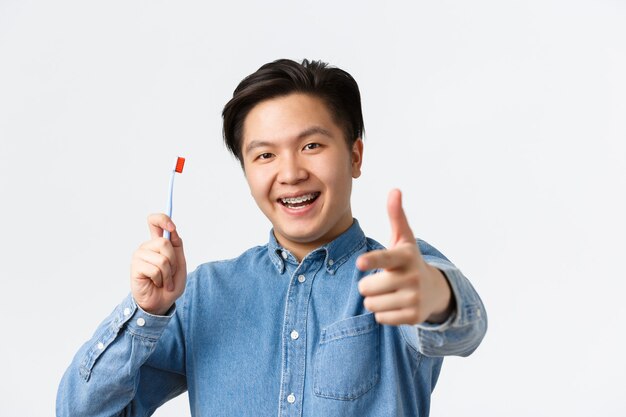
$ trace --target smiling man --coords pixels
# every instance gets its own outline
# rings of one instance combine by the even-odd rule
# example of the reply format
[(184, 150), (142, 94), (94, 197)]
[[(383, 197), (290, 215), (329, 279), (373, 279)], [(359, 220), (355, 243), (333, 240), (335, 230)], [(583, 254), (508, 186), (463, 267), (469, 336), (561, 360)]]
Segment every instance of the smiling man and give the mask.
[(353, 221), (350, 205), (352, 179), (360, 175), (363, 145), (361, 140), (355, 140), (352, 145), (347, 145), (343, 131), (336, 123), (323, 101), (315, 96), (301, 93), (293, 93), (288, 95), (265, 100), (254, 107), (245, 117), (243, 129), (242, 157), (245, 175), (256, 203), (271, 222), (276, 239), (299, 259), (303, 259), (309, 252), (331, 241), (349, 228)]
[[(414, 237), (402, 208), (400, 191), (391, 190), (387, 207), (393, 235), (388, 249), (366, 236), (352, 215), (350, 198), (353, 179), (360, 177), (363, 154), (363, 124), (358, 86), (348, 73), (320, 62), (280, 60), (265, 65), (242, 81), (223, 110), (226, 147), (239, 159), (254, 200), (272, 224), (268, 244), (252, 248), (233, 260), (205, 263), (188, 275), (182, 241), (172, 220), (160, 213), (148, 217), (151, 238), (134, 253), (131, 269), (131, 292), (79, 351), (61, 381), (57, 401), (58, 416), (147, 416), (167, 400), (187, 390), (193, 416), (428, 416), (431, 396), (445, 355), (468, 355), (477, 348), (486, 331), (486, 313), (479, 297), (463, 274), (436, 249)], [(171, 241), (163, 238), (163, 230), (171, 231)]]

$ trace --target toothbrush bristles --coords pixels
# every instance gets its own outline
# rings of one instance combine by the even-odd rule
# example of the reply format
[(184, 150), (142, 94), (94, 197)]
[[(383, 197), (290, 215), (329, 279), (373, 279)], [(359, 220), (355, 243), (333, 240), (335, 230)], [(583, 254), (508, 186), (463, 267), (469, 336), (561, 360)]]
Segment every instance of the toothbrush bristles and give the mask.
[(178, 157), (177, 160), (175, 170), (175, 172), (180, 173), (182, 173), (185, 161), (185, 158), (181, 157)]

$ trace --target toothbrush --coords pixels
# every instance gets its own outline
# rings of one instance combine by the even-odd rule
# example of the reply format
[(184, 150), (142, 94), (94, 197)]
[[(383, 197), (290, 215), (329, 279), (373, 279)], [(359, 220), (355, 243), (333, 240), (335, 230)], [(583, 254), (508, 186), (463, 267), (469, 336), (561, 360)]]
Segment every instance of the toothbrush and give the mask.
[[(173, 193), (174, 179), (176, 173), (182, 173), (184, 164), (186, 159), (182, 157), (177, 157), (175, 164), (170, 177), (168, 197), (167, 204), (167, 214), (171, 219), (172, 215), (172, 209)], [(170, 233), (168, 230), (164, 230), (163, 238), (170, 240)]]

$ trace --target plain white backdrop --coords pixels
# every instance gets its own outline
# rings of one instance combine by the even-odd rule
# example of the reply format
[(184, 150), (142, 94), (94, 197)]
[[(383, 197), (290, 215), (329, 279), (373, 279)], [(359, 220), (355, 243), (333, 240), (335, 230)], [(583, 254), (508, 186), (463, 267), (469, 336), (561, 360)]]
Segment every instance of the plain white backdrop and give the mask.
[[(128, 291), (130, 255), (147, 238), (146, 215), (165, 209), (169, 170), (176, 155), (187, 157), (184, 173), (176, 179), (174, 217), (185, 243), (190, 270), (202, 262), (236, 256), (248, 247), (265, 243), (270, 225), (255, 206), (238, 165), (224, 148), (221, 137), (221, 110), (239, 81), (264, 63), (281, 57), (322, 59), (351, 72), (361, 87), (366, 128), (363, 175), (354, 185), (353, 212), (369, 235), (386, 243), (390, 232), (385, 207), (388, 189), (399, 186), (404, 192), (406, 209), (415, 234), (441, 249), (472, 281), (485, 302), (491, 324), (484, 342), (471, 357), (446, 359), (433, 399), (432, 416), (626, 416), (625, 303), (626, 197), (626, 5), (623, 1), (587, 0), (365, 2), (361, 1), (269, 2), (0, 0), (0, 247), (3, 324), (0, 347), (0, 416), (52, 416), (59, 379), (76, 351)], [(185, 394), (158, 410), (156, 416), (189, 416)]]

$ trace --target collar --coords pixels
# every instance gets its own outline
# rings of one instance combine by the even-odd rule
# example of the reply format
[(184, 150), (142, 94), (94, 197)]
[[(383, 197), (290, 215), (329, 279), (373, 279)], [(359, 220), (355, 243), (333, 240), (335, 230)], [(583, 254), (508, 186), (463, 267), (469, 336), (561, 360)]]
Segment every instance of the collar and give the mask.
[[(323, 257), (326, 270), (331, 275), (347, 261), (351, 255), (365, 244), (366, 238), (356, 218), (354, 219), (352, 225), (344, 232), (332, 241), (310, 252), (303, 260), (315, 257)], [(269, 234), (268, 253), (272, 262), (280, 274), (284, 273), (285, 269), (285, 261), (298, 266), (296, 258), (286, 249), (281, 246), (276, 239), (272, 229)]]

